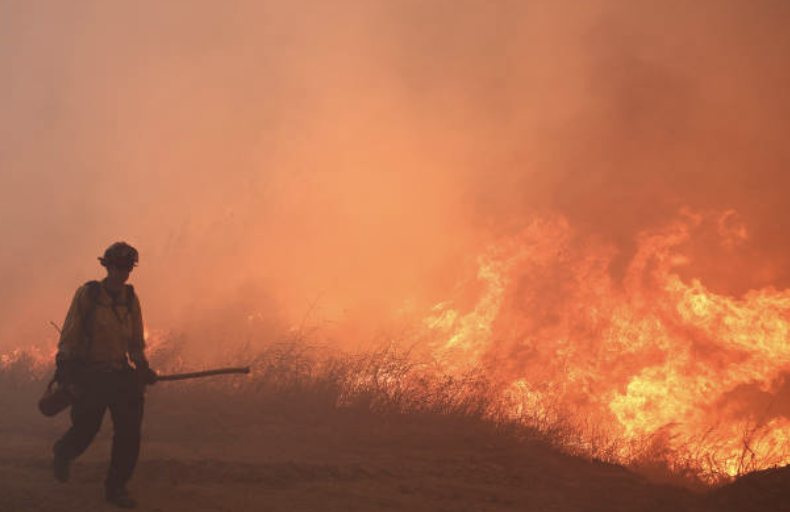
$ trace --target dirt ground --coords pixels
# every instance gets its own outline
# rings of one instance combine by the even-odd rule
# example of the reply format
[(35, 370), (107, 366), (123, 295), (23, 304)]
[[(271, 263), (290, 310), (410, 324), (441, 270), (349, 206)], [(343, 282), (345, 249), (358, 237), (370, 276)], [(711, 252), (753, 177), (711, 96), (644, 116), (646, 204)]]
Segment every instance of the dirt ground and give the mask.
[[(140, 503), (139, 510), (156, 512), (327, 511), (528, 511), (585, 512), (709, 510), (709, 497), (679, 488), (654, 484), (620, 467), (566, 456), (538, 442), (520, 442), (459, 418), (435, 416), (383, 416), (351, 410), (321, 410), (305, 404), (278, 410), (256, 406), (255, 402), (228, 394), (205, 395), (159, 385), (148, 393), (142, 455), (130, 489)], [(67, 413), (48, 420), (35, 411), (36, 387), (21, 390), (0, 390), (3, 412), (0, 423), (0, 512), (102, 511), (115, 509), (103, 502), (102, 483), (107, 466), (112, 429), (109, 414), (95, 443), (73, 466), (71, 483), (57, 484), (51, 473), (51, 446), (68, 426)]]

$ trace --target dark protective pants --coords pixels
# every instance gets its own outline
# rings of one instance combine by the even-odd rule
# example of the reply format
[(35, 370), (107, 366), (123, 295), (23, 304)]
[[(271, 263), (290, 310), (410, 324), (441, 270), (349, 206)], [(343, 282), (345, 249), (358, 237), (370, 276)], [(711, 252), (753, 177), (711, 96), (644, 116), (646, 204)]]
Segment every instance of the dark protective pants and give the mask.
[(130, 369), (110, 372), (95, 372), (84, 376), (79, 397), (72, 406), (71, 411), (72, 426), (54, 446), (55, 455), (71, 460), (79, 456), (87, 449), (100, 429), (105, 412), (109, 407), (114, 427), (110, 466), (105, 484), (107, 487), (122, 488), (131, 477), (139, 457), (144, 398), (143, 390), (133, 371)]

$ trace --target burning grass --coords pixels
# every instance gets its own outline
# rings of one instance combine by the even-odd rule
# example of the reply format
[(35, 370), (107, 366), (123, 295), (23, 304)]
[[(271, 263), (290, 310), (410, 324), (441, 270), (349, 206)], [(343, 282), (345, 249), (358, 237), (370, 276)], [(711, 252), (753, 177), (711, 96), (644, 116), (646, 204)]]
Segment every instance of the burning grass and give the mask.
[[(202, 401), (297, 419), (316, 421), (333, 414), (352, 414), (356, 416), (438, 418), (459, 424), (472, 424), (496, 434), (527, 442), (542, 442), (570, 455), (624, 465), (656, 480), (701, 489), (731, 481), (733, 461), (722, 457), (712, 430), (694, 439), (677, 440), (669, 429), (642, 439), (627, 438), (578, 415), (559, 398), (534, 402), (535, 395), (525, 382), (516, 387), (491, 379), (493, 373), (477, 365), (460, 374), (455, 367), (451, 372), (441, 361), (421, 359), (414, 350), (404, 350), (393, 344), (363, 353), (344, 353), (327, 349), (298, 338), (268, 346), (251, 357), (248, 347), (229, 353), (223, 365), (250, 364), (252, 376), (246, 377), (167, 383), (156, 388), (156, 400), (164, 407), (190, 402), (187, 397), (200, 396)], [(0, 388), (8, 392), (25, 392), (33, 399), (50, 377), (52, 356), (40, 350), (23, 350), (4, 355), (0, 367)], [(185, 341), (174, 334), (160, 338), (150, 349), (151, 364), (163, 374), (196, 369), (183, 359)], [(744, 431), (743, 457), (737, 461), (737, 476), (764, 467), (768, 464), (752, 447), (764, 440), (769, 429), (755, 425)]]
[[(208, 364), (253, 365), (252, 378), (169, 384), (156, 394), (162, 399), (197, 390), (214, 397), (241, 397), (249, 407), (313, 417), (340, 411), (386, 416), (422, 415), (476, 422), (513, 437), (543, 440), (570, 454), (626, 465), (656, 478), (692, 486), (717, 485), (749, 472), (787, 464), (790, 460), (790, 416), (786, 398), (789, 388), (787, 335), (790, 330), (790, 290), (760, 289), (735, 297), (709, 290), (698, 279), (683, 279), (680, 272), (695, 258), (695, 239), (709, 239), (728, 246), (744, 242), (744, 227), (721, 229), (737, 218), (733, 212), (698, 214), (686, 211), (669, 224), (638, 234), (631, 260), (621, 262), (623, 276), (615, 278), (611, 271), (618, 249), (577, 232), (564, 218), (535, 219), (520, 232), (494, 242), (479, 255), (477, 273), (461, 281), (451, 297), (431, 307), (414, 309), (406, 341), (361, 353), (342, 352), (316, 342), (320, 332), (301, 329), (280, 344), (260, 340), (228, 349)], [(0, 381), (6, 388), (44, 379), (53, 356), (40, 351), (15, 351), (0, 359)], [(154, 333), (149, 338), (149, 355), (155, 368), (168, 373), (201, 368), (185, 340), (177, 335)]]

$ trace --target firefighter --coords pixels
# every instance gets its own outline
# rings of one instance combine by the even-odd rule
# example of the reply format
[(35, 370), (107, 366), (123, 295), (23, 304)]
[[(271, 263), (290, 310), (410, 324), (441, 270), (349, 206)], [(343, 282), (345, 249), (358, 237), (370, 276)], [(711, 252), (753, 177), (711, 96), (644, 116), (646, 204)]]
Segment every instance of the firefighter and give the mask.
[(99, 430), (105, 413), (109, 408), (114, 428), (110, 466), (105, 482), (105, 496), (107, 501), (122, 508), (136, 508), (136, 502), (126, 489), (126, 485), (132, 475), (139, 455), (145, 386), (156, 383), (157, 373), (150, 369), (146, 356), (140, 303), (131, 285), (126, 284), (131, 272), (138, 262), (138, 251), (123, 241), (110, 246), (99, 259), (108, 274), (102, 281), (91, 281), (77, 289), (64, 322), (56, 357), (56, 377), (72, 396), (71, 427), (55, 445), (53, 467), (56, 480), (68, 482), (71, 462), (86, 450)]

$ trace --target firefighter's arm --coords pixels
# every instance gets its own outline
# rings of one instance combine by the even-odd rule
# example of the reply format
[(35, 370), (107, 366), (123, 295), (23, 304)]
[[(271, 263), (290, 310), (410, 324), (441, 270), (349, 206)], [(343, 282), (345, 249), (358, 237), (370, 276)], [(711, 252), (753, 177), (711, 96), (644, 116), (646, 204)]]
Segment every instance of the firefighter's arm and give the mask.
[(74, 384), (78, 379), (78, 359), (83, 349), (84, 317), (88, 307), (86, 303), (87, 297), (84, 285), (76, 291), (65, 319), (61, 333), (56, 360), (57, 371), (56, 378), (62, 383)]
[(143, 383), (151, 385), (157, 382), (157, 374), (151, 369), (145, 353), (145, 348), (144, 329), (141, 308), (138, 297), (134, 295), (130, 308), (130, 312), (132, 320), (132, 338), (129, 344), (129, 357), (134, 364), (141, 377)]
[(72, 301), (62, 328), (61, 333), (57, 356), (58, 360), (74, 360), (78, 358), (83, 348), (84, 340), (84, 317), (87, 310), (87, 294), (84, 286), (77, 290)]
[(145, 351), (144, 329), (141, 308), (137, 295), (133, 295), (130, 307), (130, 311), (132, 327), (132, 336), (128, 346), (129, 358), (136, 364), (142, 361), (146, 360)]

